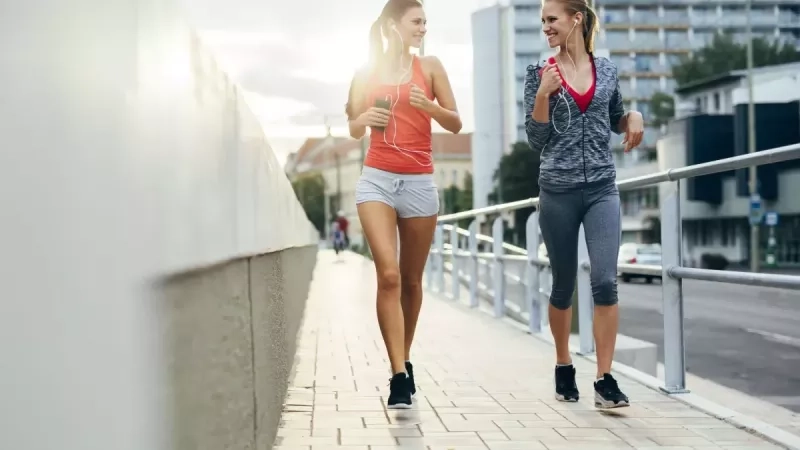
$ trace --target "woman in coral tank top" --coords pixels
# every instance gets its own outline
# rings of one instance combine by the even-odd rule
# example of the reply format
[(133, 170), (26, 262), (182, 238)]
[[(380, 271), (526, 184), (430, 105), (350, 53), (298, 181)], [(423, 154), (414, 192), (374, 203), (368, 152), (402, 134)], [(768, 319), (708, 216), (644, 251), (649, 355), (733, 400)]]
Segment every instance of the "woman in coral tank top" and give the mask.
[[(431, 120), (435, 120), (448, 131), (458, 134), (462, 125), (447, 74), (438, 58), (431, 56), (418, 57), (410, 54), (410, 47), (419, 48), (426, 31), (426, 18), (421, 3), (415, 0), (389, 0), (370, 30), (371, 55), (369, 65), (353, 78), (346, 110), (351, 136), (359, 140), (370, 127), (370, 145), (356, 189), (356, 200), (360, 221), (373, 255), (378, 280), (377, 316), (390, 361), (392, 374), (388, 404), (391, 409), (411, 408), (415, 388), (410, 350), (422, 302), (422, 276), (435, 229), (439, 207), (438, 192), (434, 182), (431, 149)], [(383, 37), (389, 42), (384, 50)]]

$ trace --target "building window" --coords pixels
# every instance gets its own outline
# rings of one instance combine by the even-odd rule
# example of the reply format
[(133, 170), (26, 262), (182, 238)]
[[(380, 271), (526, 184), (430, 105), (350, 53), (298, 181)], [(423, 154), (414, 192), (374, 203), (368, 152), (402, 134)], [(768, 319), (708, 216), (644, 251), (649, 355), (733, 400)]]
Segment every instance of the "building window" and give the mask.
[(611, 55), (611, 60), (614, 65), (618, 68), (618, 71), (623, 73), (632, 71), (633, 67), (634, 67), (634, 63), (633, 59), (629, 56), (625, 56), (617, 54), (613, 54), (615, 55)]
[(672, 49), (686, 49), (690, 48), (689, 36), (687, 31), (667, 30), (665, 33), (665, 47)]
[(661, 22), (657, 8), (652, 8), (640, 7), (635, 9), (633, 14), (635, 22), (641, 24), (657, 24)]
[(636, 98), (641, 99), (648, 99), (653, 96), (656, 92), (660, 90), (660, 83), (658, 79), (648, 78), (637, 78), (636, 86)]
[(634, 48), (645, 50), (661, 50), (664, 46), (659, 35), (658, 31), (636, 30), (634, 42), (632, 43)]
[(714, 112), (719, 113), (721, 112), (721, 105), (720, 96), (719, 92), (715, 92), (713, 96), (714, 108)]
[(609, 30), (605, 32), (606, 37), (606, 41), (609, 48), (622, 49), (627, 49), (631, 48), (631, 44), (628, 31), (613, 30)]
[(658, 64), (657, 57), (653, 55), (636, 55), (634, 59), (637, 72), (651, 72)]
[(721, 229), (721, 242), (722, 246), (729, 246), (730, 242), (730, 237), (731, 225), (730, 221), (722, 220), (720, 225)]
[(614, 24), (625, 24), (630, 22), (627, 8), (605, 8), (605, 23)]
[(652, 119), (650, 110), (650, 106), (649, 102), (641, 101), (637, 103), (637, 108), (640, 113), (641, 113), (645, 123), (649, 123)]

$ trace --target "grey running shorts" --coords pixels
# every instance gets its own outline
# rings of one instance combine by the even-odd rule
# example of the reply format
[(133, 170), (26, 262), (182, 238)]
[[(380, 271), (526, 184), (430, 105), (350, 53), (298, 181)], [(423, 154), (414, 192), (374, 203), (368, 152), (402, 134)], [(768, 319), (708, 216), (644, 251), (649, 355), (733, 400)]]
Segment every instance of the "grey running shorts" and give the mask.
[(355, 194), (356, 204), (373, 201), (385, 203), (396, 210), (399, 218), (428, 217), (438, 214), (439, 210), (439, 193), (432, 174), (397, 174), (365, 166), (357, 183)]

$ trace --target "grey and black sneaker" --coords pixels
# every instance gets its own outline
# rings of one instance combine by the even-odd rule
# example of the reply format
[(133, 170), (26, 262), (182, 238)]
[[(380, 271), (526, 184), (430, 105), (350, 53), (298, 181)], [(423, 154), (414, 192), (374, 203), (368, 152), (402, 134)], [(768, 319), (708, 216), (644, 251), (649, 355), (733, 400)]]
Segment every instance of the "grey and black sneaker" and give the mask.
[(605, 409), (629, 406), (629, 398), (619, 389), (617, 381), (616, 381), (611, 374), (605, 373), (602, 379), (594, 382), (595, 396), (595, 405), (596, 407)]
[(413, 370), (413, 366), (410, 361), (406, 361), (405, 366), (408, 376), (410, 391), (412, 398), (416, 395), (416, 389)]
[(579, 393), (575, 378), (576, 370), (572, 364), (567, 366), (556, 366), (555, 373), (555, 387), (556, 393), (555, 398), (560, 401), (567, 402), (577, 402), (579, 399)]
[(390, 383), (390, 392), (388, 400), (388, 409), (410, 409), (412, 406), (412, 402), (407, 375), (404, 373), (398, 373), (391, 378)]

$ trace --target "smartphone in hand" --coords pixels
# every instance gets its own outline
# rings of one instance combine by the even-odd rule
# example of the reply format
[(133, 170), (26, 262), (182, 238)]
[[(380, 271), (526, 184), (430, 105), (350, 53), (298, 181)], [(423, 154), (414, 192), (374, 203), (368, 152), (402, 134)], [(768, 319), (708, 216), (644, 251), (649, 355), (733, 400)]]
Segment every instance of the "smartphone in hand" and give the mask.
[[(389, 110), (391, 109), (391, 102), (387, 100), (383, 99), (376, 99), (375, 102), (375, 107), (384, 109)], [(384, 131), (384, 127), (372, 127), (381, 131)]]

